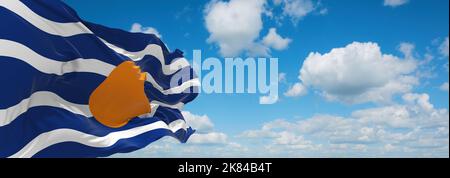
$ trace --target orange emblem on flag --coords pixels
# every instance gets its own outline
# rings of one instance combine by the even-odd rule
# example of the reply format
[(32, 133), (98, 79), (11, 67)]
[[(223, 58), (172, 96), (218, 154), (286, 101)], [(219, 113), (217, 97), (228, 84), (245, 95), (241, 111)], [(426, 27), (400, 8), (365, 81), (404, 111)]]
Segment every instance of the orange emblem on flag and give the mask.
[(116, 128), (126, 125), (133, 118), (143, 114), (151, 112), (150, 103), (144, 91), (144, 83), (146, 79), (146, 74), (141, 72), (140, 68), (130, 61), (126, 61), (115, 68), (110, 74), (94, 91), (90, 96), (89, 101), (89, 108), (95, 119), (104, 125), (109, 127)]

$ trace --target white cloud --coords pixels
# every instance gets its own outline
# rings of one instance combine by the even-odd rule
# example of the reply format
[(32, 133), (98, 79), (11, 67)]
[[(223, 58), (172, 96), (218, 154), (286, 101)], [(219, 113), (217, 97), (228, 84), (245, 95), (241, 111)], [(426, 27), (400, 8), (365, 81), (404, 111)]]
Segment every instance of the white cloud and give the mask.
[(414, 55), (415, 45), (410, 43), (404, 42), (402, 43), (400, 43), (399, 47), (399, 51), (402, 52), (406, 59), (413, 59), (414, 57)]
[(263, 39), (263, 44), (268, 47), (271, 47), (277, 50), (282, 50), (287, 48), (289, 44), (292, 40), (288, 38), (284, 38), (280, 36), (277, 32), (275, 28), (271, 28), (270, 27), (269, 32)]
[(370, 124), (379, 125), (383, 125), (388, 126), (394, 128), (410, 128), (414, 126), (409, 120), (410, 116), (409, 112), (405, 106), (392, 106), (388, 107), (374, 108), (356, 111), (352, 113), (352, 116), (360, 119), (360, 122), (365, 123), (368, 125)]
[(213, 130), (214, 125), (206, 114), (201, 116), (193, 114), (188, 111), (182, 111), (182, 114), (185, 119), (187, 124), (189, 125), (198, 132), (208, 132)]
[(151, 27), (143, 27), (141, 24), (137, 23), (133, 23), (131, 27), (130, 32), (136, 32), (149, 34), (153, 34), (159, 38), (162, 38), (162, 36), (155, 28)]
[(427, 94), (420, 94), (412, 93), (408, 93), (402, 96), (403, 100), (409, 103), (417, 104), (420, 108), (425, 110), (427, 111), (431, 111), (435, 108), (434, 107), (429, 101), (429, 95)]
[(395, 105), (383, 107), (361, 110), (353, 112), (352, 117), (358, 118), (361, 123), (367, 124), (387, 126), (393, 128), (407, 128), (411, 129), (432, 127), (433, 128), (437, 128), (446, 124), (448, 124), (448, 113), (447, 109), (437, 109), (430, 103), (428, 94), (407, 93), (402, 96), (402, 98), (405, 104), (403, 105)]
[(273, 3), (276, 5), (280, 5), (282, 2), (282, 0), (273, 0)]
[(212, 131), (193, 135), (186, 144), (180, 144), (174, 139), (170, 137), (151, 144), (147, 148), (128, 154), (120, 154), (115, 157), (448, 157), (449, 143), (449, 110), (436, 108), (430, 103), (428, 94), (407, 93), (403, 97), (402, 103), (354, 111), (350, 116), (344, 117), (333, 115), (317, 115), (309, 118), (294, 120), (277, 119), (266, 123), (256, 130), (246, 130), (236, 137), (232, 137), (233, 141), (224, 133)]
[(252, 138), (268, 138), (273, 137), (274, 133), (269, 130), (265, 130), (264, 129), (260, 130), (249, 130), (245, 131), (240, 134), (239, 133), (239, 137)]
[(270, 56), (270, 48), (259, 42), (254, 42), (249, 48), (245, 50), (246, 55), (255, 57), (256, 56), (261, 57), (259, 56), (265, 57)]
[(278, 82), (281, 83), (287, 83), (287, 80), (286, 75), (288, 74), (284, 73), (279, 73)]
[(294, 134), (294, 133), (286, 131), (284, 131), (277, 133), (277, 134), (274, 138), (274, 144), (287, 146), (290, 149), (314, 149), (314, 144), (313, 146), (312, 141), (306, 140), (303, 136)]
[(307, 15), (315, 10), (315, 4), (310, 0), (283, 0), (284, 5), (283, 8), (283, 14), (291, 18), (292, 22), (295, 24), (297, 24), (299, 20), (300, 20)]
[(162, 138), (143, 149), (126, 154), (117, 154), (112, 157), (236, 157), (236, 155), (245, 156), (248, 151), (248, 147), (238, 143), (230, 141), (228, 135), (224, 133), (215, 131), (213, 127), (215, 127), (207, 115), (199, 115), (193, 114), (187, 111), (183, 111), (182, 113), (187, 123), (191, 125), (196, 131), (188, 140), (185, 144), (180, 144), (179, 141), (172, 137), (168, 136)]
[(276, 137), (276, 133), (272, 131), (280, 128), (284, 128), (285, 129), (290, 128), (291, 125), (292, 124), (283, 119), (277, 119), (275, 120), (264, 124), (260, 130), (249, 130), (242, 132), (239, 136), (239, 137), (254, 138), (267, 138)]
[(449, 84), (450, 83), (447, 82), (443, 83), (440, 87), (439, 86), (440, 90), (444, 91), (449, 92)]
[(392, 151), (396, 149), (396, 147), (391, 144), (387, 144), (384, 146), (384, 150), (388, 152)]
[(197, 115), (192, 113), (188, 111), (182, 111), (182, 114), (186, 121), (186, 123), (196, 130), (196, 131), (189, 139), (187, 143), (189, 145), (198, 145), (196, 146), (206, 145), (210, 146), (214, 145), (220, 147), (224, 147), (228, 149), (235, 149), (244, 150), (247, 148), (237, 143), (229, 141), (227, 134), (220, 132), (214, 131), (214, 125), (210, 119), (207, 115)]
[[(175, 139), (171, 137), (165, 137), (157, 141), (152, 143), (145, 148), (131, 153), (123, 154), (117, 154), (112, 157), (133, 157), (142, 158), (149, 157), (162, 158), (160, 157), (168, 158), (191, 157), (195, 158), (202, 157), (236, 157), (236, 155), (243, 156), (248, 152), (248, 148), (240, 144), (233, 142), (229, 142), (223, 143), (225, 136), (220, 134), (210, 134), (209, 138), (207, 138), (203, 135), (198, 136), (194, 135), (190, 138), (186, 144), (181, 144)], [(191, 143), (191, 138), (194, 138), (194, 142), (198, 143)], [(212, 136), (218, 139), (216, 140), (211, 140)]]
[[(265, 149), (271, 150), (271, 152), (278, 152), (282, 150), (277, 150), (277, 148), (284, 147), (291, 149), (303, 149), (312, 150), (318, 147), (318, 145), (313, 145), (311, 141), (306, 139), (302, 136), (290, 131), (292, 123), (286, 121), (282, 119), (278, 119), (271, 122), (264, 124), (260, 130), (248, 130), (241, 133), (238, 137), (242, 138), (261, 139), (271, 139), (271, 145), (268, 145)], [(274, 130), (281, 130), (278, 132)]]
[(193, 134), (190, 139), (189, 137), (188, 143), (198, 144), (226, 144), (227, 142), (227, 135), (223, 133), (215, 132), (209, 132), (211, 133), (201, 134)]
[(263, 29), (263, 22), (262, 18), (264, 15), (269, 16), (273, 16), (272, 12), (266, 9), (267, 0), (232, 0), (228, 1), (212, 0), (206, 7), (204, 11), (206, 28), (210, 34), (209, 38), (207, 40), (208, 43), (217, 45), (220, 50), (220, 54), (225, 57), (234, 57), (244, 53), (250, 56), (269, 56), (270, 51), (271, 49), (280, 50), (286, 49), (292, 40), (288, 38), (284, 38), (277, 33), (275, 28), (271, 28), (266, 36), (262, 37), (259, 35)]
[(446, 37), (444, 41), (442, 43), (439, 48), (441, 55), (448, 58), (449, 56), (449, 37)]
[(307, 89), (303, 84), (299, 83), (295, 83), (293, 86), (288, 89), (289, 90), (285, 92), (284, 95), (288, 97), (295, 97), (302, 96), (306, 94), (307, 94)]
[(320, 15), (324, 15), (328, 14), (328, 9), (326, 8), (324, 8), (320, 10), (319, 13)]
[(196, 132), (192, 135), (188, 141), (188, 143), (195, 144), (228, 144), (227, 135), (224, 133), (214, 131), (214, 125), (207, 115), (200, 115), (192, 114), (191, 112), (187, 111), (182, 111), (182, 114), (186, 121), (186, 123), (196, 130)]
[[(409, 92), (414, 85), (418, 84), (418, 78), (412, 75), (417, 66), (416, 61), (412, 59), (401, 59), (395, 56), (382, 53), (378, 44), (369, 42), (365, 43), (354, 42), (342, 48), (336, 48), (325, 54), (316, 53), (312, 53), (306, 58), (300, 71), (300, 79), (304, 85), (318, 89), (328, 100), (335, 100), (350, 104), (370, 102), (383, 103), (389, 103), (394, 94)], [(408, 47), (401, 48), (405, 54), (413, 54)]]
[(255, 41), (259, 36), (259, 34), (263, 27), (262, 16), (264, 10), (265, 0), (255, 0), (251, 1), (245, 0), (232, 0), (228, 2), (220, 1), (212, 1), (207, 6), (205, 10), (205, 25), (210, 34), (207, 43), (217, 43), (220, 48), (220, 53), (224, 56), (235, 56), (246, 50), (251, 49), (254, 45)]
[[(302, 150), (307, 149), (303, 156), (311, 155), (320, 157), (339, 156), (350, 157), (355, 154), (366, 157), (369, 156), (386, 156), (405, 157), (432, 156), (443, 157), (448, 156), (448, 142), (449, 114), (447, 109), (436, 109), (429, 101), (429, 96), (426, 94), (420, 94), (411, 93), (403, 95), (404, 104), (398, 104), (354, 111), (350, 117), (342, 117), (330, 115), (317, 115), (313, 117), (296, 121), (290, 121), (279, 119), (264, 124), (260, 129), (254, 130), (249, 130), (242, 133), (240, 137), (252, 140), (257, 139), (270, 141), (265, 148), (267, 152), (283, 152), (294, 149), (294, 152), (298, 153)], [(402, 152), (402, 150), (407, 150), (410, 152)]]
[(409, 0), (384, 0), (384, 6), (396, 7), (399, 6), (403, 5), (409, 2)]

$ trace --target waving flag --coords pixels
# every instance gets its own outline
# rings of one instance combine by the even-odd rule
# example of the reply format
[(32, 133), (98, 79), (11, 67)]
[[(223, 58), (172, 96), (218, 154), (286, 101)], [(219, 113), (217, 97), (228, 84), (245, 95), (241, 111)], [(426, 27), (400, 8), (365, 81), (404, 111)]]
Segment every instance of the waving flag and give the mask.
[[(129, 152), (142, 148), (164, 136), (172, 136), (185, 143), (193, 131), (185, 122), (180, 110), (185, 104), (193, 100), (197, 95), (196, 91), (199, 83), (189, 64), (180, 51), (170, 52), (161, 40), (154, 35), (128, 32), (110, 28), (84, 21), (68, 6), (57, 0), (0, 0), (0, 7), (0, 157), (100, 157)], [(124, 116), (134, 116), (129, 119)]]

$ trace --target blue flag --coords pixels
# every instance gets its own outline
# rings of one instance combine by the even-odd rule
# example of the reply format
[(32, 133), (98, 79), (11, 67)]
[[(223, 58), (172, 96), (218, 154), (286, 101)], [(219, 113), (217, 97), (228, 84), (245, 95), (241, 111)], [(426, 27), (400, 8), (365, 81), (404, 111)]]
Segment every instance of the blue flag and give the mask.
[[(103, 157), (118, 153), (127, 153), (141, 148), (165, 136), (171, 136), (185, 143), (193, 131), (185, 122), (180, 110), (185, 104), (196, 98), (199, 82), (187, 60), (183, 56), (181, 51), (170, 52), (166, 46), (159, 38), (152, 34), (132, 33), (95, 24), (80, 19), (74, 10), (58, 0), (37, 1), (33, 0), (1, 0), (0, 5), (0, 152), (0, 157)], [(144, 92), (149, 104), (150, 112), (134, 117), (118, 127), (111, 127), (100, 122), (92, 113), (89, 103), (91, 94), (105, 81), (113, 70), (126, 61), (132, 61), (146, 75), (143, 82)]]

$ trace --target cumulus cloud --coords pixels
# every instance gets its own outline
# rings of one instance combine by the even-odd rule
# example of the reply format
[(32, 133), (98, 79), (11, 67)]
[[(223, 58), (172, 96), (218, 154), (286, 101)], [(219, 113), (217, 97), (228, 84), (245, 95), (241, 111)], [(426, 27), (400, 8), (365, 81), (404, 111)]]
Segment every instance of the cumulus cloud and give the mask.
[(162, 35), (157, 31), (158, 30), (152, 27), (143, 27), (141, 24), (137, 23), (133, 23), (131, 27), (130, 32), (136, 32), (149, 34), (153, 34), (159, 38), (162, 38)]
[(444, 41), (442, 43), (439, 48), (439, 50), (442, 56), (443, 56), (448, 58), (449, 56), (449, 39), (447, 36)]
[(295, 83), (293, 86), (288, 89), (289, 90), (284, 93), (284, 95), (288, 97), (295, 97), (302, 96), (307, 94), (307, 89), (303, 84), (299, 83)]
[(271, 49), (280, 50), (286, 49), (292, 40), (288, 38), (285, 38), (278, 34), (275, 28), (271, 28), (266, 36), (262, 37), (260, 35), (263, 28), (263, 22), (262, 18), (265, 14), (270, 16), (271, 12), (266, 9), (267, 0), (234, 0), (226, 1), (214, 0), (207, 5), (204, 11), (205, 26), (210, 34), (209, 38), (207, 40), (208, 43), (217, 45), (220, 50), (220, 54), (225, 57), (233, 57), (243, 53), (252, 56), (269, 56), (270, 51)]
[(293, 23), (296, 24), (304, 17), (315, 10), (316, 6), (313, 2), (312, 0), (284, 0), (281, 2), (275, 2), (275, 4), (283, 4), (283, 15), (290, 17)]
[(182, 113), (187, 123), (197, 130), (189, 139), (186, 144), (180, 144), (179, 141), (172, 137), (167, 136), (151, 144), (146, 148), (127, 154), (117, 154), (112, 157), (236, 157), (236, 155), (240, 155), (245, 156), (248, 151), (247, 147), (235, 142), (232, 142), (229, 138), (227, 134), (213, 130), (214, 125), (207, 115), (197, 115), (187, 111), (183, 111)]
[(399, 47), (399, 51), (402, 52), (406, 59), (413, 59), (414, 57), (414, 55), (415, 45), (411, 43), (403, 42), (404, 43), (400, 43)]
[(268, 47), (271, 47), (277, 50), (282, 50), (287, 48), (289, 44), (292, 40), (288, 38), (284, 38), (280, 36), (277, 32), (275, 28), (270, 28), (269, 32), (263, 39), (263, 44)]
[(449, 92), (449, 84), (450, 83), (447, 82), (443, 83), (440, 87), (439, 86), (440, 90), (444, 91)]
[(188, 111), (182, 111), (182, 114), (186, 121), (186, 123), (192, 127), (198, 132), (208, 132), (213, 130), (214, 125), (211, 121), (207, 115), (201, 115), (203, 116), (193, 114)]
[(209, 38), (207, 40), (208, 43), (217, 43), (220, 49), (220, 53), (224, 56), (235, 56), (248, 49), (253, 47), (256, 39), (259, 37), (259, 34), (263, 27), (262, 17), (264, 10), (265, 0), (255, 0), (251, 1), (245, 0), (232, 0), (228, 2), (220, 1), (212, 1), (206, 6), (205, 13), (205, 25), (210, 34)]
[(186, 123), (196, 130), (196, 131), (191, 137), (188, 141), (188, 144), (194, 144), (199, 145), (203, 144), (210, 145), (220, 145), (237, 144), (228, 141), (228, 136), (224, 133), (215, 131), (214, 129), (214, 125), (210, 119), (207, 115), (197, 115), (192, 113), (188, 111), (182, 111), (182, 114), (186, 121)]
[(226, 144), (227, 142), (227, 135), (223, 133), (213, 132), (209, 133), (203, 134), (193, 134), (189, 140), (189, 143), (198, 144)]
[(165, 157), (222, 157), (234, 155), (247, 152), (247, 148), (237, 143), (229, 141), (227, 134), (220, 132), (214, 131), (214, 125), (207, 115), (197, 115), (184, 110), (182, 113), (187, 123), (197, 131), (187, 140), (186, 144), (180, 144), (179, 141), (172, 137), (166, 136), (144, 148), (134, 152), (125, 154), (117, 154), (111, 157), (158, 157), (156, 158)]
[[(402, 96), (400, 103), (391, 105), (357, 110), (353, 112), (348, 116), (328, 115), (317, 115), (307, 118), (295, 120), (278, 119), (265, 123), (258, 129), (244, 131), (236, 137), (232, 137), (236, 142), (232, 142), (226, 134), (212, 131), (193, 135), (186, 144), (180, 144), (175, 139), (168, 137), (152, 144), (145, 149), (125, 155), (117, 155), (122, 157), (236, 157), (335, 157), (448, 157), (449, 143), (449, 113), (446, 108), (442, 109), (437, 108), (431, 104), (429, 95), (424, 93), (407, 93)], [(245, 146), (239, 143), (246, 143)], [(197, 115), (194, 117), (203, 117)]]
[(429, 95), (427, 94), (420, 94), (412, 93), (408, 93), (402, 96), (403, 100), (409, 103), (417, 104), (420, 108), (425, 110), (427, 111), (431, 111), (435, 108), (434, 107), (429, 101)]
[[(308, 118), (295, 121), (290, 121), (279, 119), (264, 124), (260, 129), (254, 130), (249, 130), (241, 133), (240, 137), (250, 139), (264, 139), (269, 141), (268, 145), (265, 149), (269, 152), (275, 149), (278, 151), (294, 150), (298, 152), (305, 150), (304, 154), (318, 156), (352, 156), (356, 151), (359, 155), (372, 156), (378, 156), (389, 155), (398, 157), (407, 156), (425, 156), (430, 153), (434, 156), (443, 157), (448, 156), (448, 142), (449, 114), (447, 109), (436, 109), (429, 101), (429, 96), (425, 94), (408, 93), (403, 96), (403, 104), (396, 104), (389, 106), (378, 107), (354, 111), (349, 117), (343, 117), (331, 115), (318, 115)], [(409, 150), (406, 154), (405, 150)], [(341, 155), (344, 153), (348, 155)]]
[(306, 140), (303, 136), (294, 134), (294, 133), (286, 131), (278, 132), (274, 139), (274, 143), (278, 145), (282, 145), (286, 146), (290, 149), (314, 149), (314, 146), (310, 140)]
[[(217, 134), (209, 134), (208, 138), (203, 135), (194, 135), (188, 140), (187, 144), (180, 144), (179, 141), (171, 137), (165, 137), (151, 144), (145, 148), (140, 150), (125, 154), (117, 154), (112, 157), (138, 157), (136, 158), (151, 157), (159, 158), (163, 157), (165, 158), (194, 157), (196, 158), (201, 157), (236, 157), (236, 155), (240, 155), (244, 156), (248, 152), (248, 148), (237, 143), (233, 142), (229, 142), (223, 143), (224, 139), (227, 135)], [(191, 143), (191, 139), (195, 140), (192, 142), (199, 142), (197, 143)], [(217, 138), (214, 140), (210, 139), (212, 138)]]
[(320, 2), (315, 3), (313, 0), (274, 0), (273, 3), (276, 8), (280, 8), (280, 14), (274, 14), (279, 11), (267, 7), (268, 0), (232, 0), (228, 1), (218, 0), (213, 0), (207, 4), (204, 10), (204, 14), (205, 26), (210, 35), (207, 40), (208, 43), (217, 45), (222, 56), (227, 57), (233, 57), (245, 53), (250, 56), (270, 56), (271, 49), (278, 50), (285, 50), (293, 40), (278, 34), (275, 28), (270, 28), (268, 32), (265, 36), (260, 36), (264, 26), (263, 17), (266, 16), (280, 24), (284, 18), (290, 18), (295, 25), (302, 19), (309, 14), (317, 10), (319, 14), (323, 15), (328, 13), (328, 9), (320, 7)]
[(399, 6), (406, 4), (410, 1), (408, 0), (384, 0), (384, 6), (396, 7)]
[[(409, 92), (413, 86), (418, 84), (418, 78), (410, 74), (418, 67), (416, 61), (412, 59), (404, 59), (391, 55), (382, 53), (378, 44), (369, 42), (366, 43), (354, 42), (342, 48), (336, 48), (327, 53), (323, 54), (313, 52), (306, 58), (300, 71), (300, 79), (305, 86), (314, 88), (319, 90), (325, 98), (351, 104), (368, 102), (385, 103), (389, 103), (394, 94)], [(400, 48), (406, 55), (413, 54), (411, 46)]]

